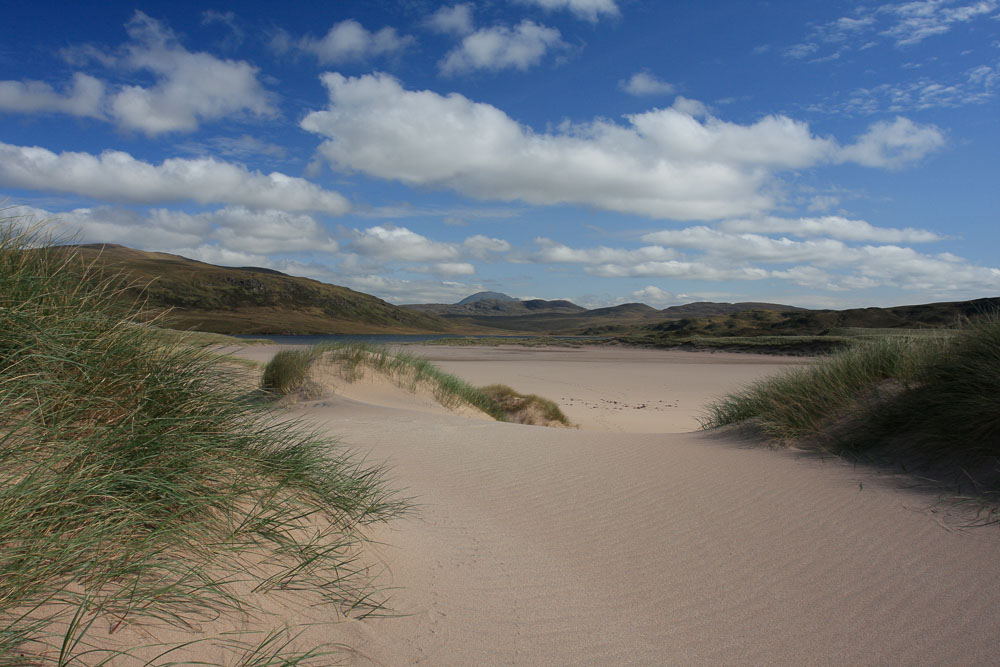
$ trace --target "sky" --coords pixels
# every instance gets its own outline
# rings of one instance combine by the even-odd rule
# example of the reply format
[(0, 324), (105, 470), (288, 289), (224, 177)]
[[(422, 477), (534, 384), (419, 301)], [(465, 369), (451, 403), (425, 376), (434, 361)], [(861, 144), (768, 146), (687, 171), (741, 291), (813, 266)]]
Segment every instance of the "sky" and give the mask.
[(1000, 0), (919, 0), (881, 3), (774, 1), (502, 0), (451, 4), (419, 0), (302, 2), (59, 2), (8, 0), (0, 30), (0, 200), (7, 216), (46, 221), (62, 240), (115, 243), (230, 266), (261, 266), (345, 286), (397, 303), (451, 303), (488, 289), (520, 298), (568, 299), (588, 308), (640, 301), (658, 308), (695, 301), (766, 301), (822, 309), (896, 305), (1000, 296)]

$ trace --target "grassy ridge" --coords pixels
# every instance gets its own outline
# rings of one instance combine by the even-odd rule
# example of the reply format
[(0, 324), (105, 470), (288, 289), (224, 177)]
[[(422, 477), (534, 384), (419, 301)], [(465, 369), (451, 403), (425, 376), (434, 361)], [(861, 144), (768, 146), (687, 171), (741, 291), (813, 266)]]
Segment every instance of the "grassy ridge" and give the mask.
[[(362, 526), (393, 517), (405, 508), (386, 488), (381, 468), (366, 466), (293, 423), (277, 421), (232, 388), (237, 385), (209, 354), (135, 323), (139, 307), (123, 310), (119, 276), (102, 277), (74, 254), (31, 251), (50, 242), (39, 229), (25, 231), (9, 220), (0, 225), (0, 664), (102, 664), (121, 660), (136, 647), (111, 649), (95, 643), (92, 627), (118, 629), (147, 625), (181, 628), (220, 617), (256, 618), (256, 607), (239, 592), (304, 591), (304, 604), (326, 605), (337, 614), (365, 614), (379, 607), (355, 561)], [(314, 647), (298, 653), (286, 647), (280, 623), (260, 641), (192, 635), (199, 642), (227, 647), (227, 653), (247, 656), (241, 664), (287, 664), (316, 653)], [(166, 656), (172, 646), (155, 649)]]
[(122, 284), (127, 295), (146, 300), (150, 309), (170, 310), (162, 322), (175, 328), (222, 333), (260, 334), (391, 333), (416, 333), (450, 331), (452, 325), (437, 317), (400, 308), (375, 297), (343, 287), (255, 267), (221, 267), (165, 253), (146, 252), (111, 244), (86, 244), (52, 249), (57, 253), (71, 253), (98, 266), (126, 277)]
[(946, 336), (883, 337), (858, 344), (811, 367), (797, 368), (756, 383), (711, 404), (703, 423), (706, 428), (751, 421), (773, 442), (819, 447), (837, 453), (860, 453), (891, 450), (893, 458), (913, 463), (956, 466), (975, 478), (980, 492), (1000, 493), (1000, 318), (990, 316)]

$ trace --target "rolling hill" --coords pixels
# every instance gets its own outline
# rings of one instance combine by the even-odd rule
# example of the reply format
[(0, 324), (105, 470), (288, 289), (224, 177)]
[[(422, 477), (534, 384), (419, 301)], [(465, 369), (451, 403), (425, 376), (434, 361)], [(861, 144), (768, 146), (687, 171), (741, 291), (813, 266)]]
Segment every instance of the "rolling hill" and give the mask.
[(434, 316), (397, 307), (373, 296), (342, 287), (258, 267), (221, 267), (166, 253), (140, 251), (114, 244), (82, 244), (57, 247), (55, 251), (75, 250), (83, 262), (110, 272), (122, 272), (133, 285), (126, 292), (137, 297), (143, 294), (152, 312), (166, 312), (164, 324), (175, 328), (233, 334), (418, 333), (452, 332), (453, 324)]

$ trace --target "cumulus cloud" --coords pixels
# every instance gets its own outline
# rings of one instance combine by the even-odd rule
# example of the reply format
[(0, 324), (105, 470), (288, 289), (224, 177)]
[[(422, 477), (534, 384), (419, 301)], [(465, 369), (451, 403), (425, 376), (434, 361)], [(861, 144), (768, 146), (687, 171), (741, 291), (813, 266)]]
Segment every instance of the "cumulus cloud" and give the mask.
[(572, 248), (564, 244), (548, 238), (541, 237), (534, 240), (535, 249), (525, 255), (530, 261), (546, 263), (576, 263), (589, 264), (612, 263), (624, 264), (673, 259), (677, 257), (677, 253), (670, 249), (658, 246), (651, 246), (630, 250), (602, 247), (586, 249)]
[(876, 125), (854, 145), (843, 149), (834, 139), (814, 135), (806, 124), (784, 116), (768, 116), (745, 126), (709, 116), (697, 117), (689, 105), (626, 115), (622, 124), (603, 119), (577, 124), (566, 123), (544, 134), (518, 123), (499, 109), (454, 93), (446, 96), (430, 91), (408, 91), (390, 75), (377, 74), (348, 78), (336, 72), (321, 76), (331, 96), (328, 109), (307, 114), (301, 127), (326, 138), (318, 150), (334, 167), (417, 186), (447, 187), (476, 198), (546, 204), (572, 203), (656, 218), (713, 219), (762, 213), (776, 204), (766, 190), (774, 171), (807, 167), (830, 162), (855, 161), (872, 166), (899, 166), (944, 144), (939, 130), (903, 119)]
[(658, 78), (646, 71), (641, 71), (633, 74), (629, 79), (619, 82), (620, 87), (626, 92), (635, 96), (664, 95), (673, 93), (675, 89), (673, 85)]
[(729, 260), (744, 262), (751, 261), (788, 263), (793, 262), (810, 262), (822, 265), (835, 260), (849, 250), (843, 242), (833, 239), (823, 239), (803, 241), (796, 241), (785, 238), (773, 238), (759, 234), (734, 234), (703, 226), (697, 226), (678, 230), (666, 230), (643, 235), (642, 240), (646, 242), (660, 243), (671, 248), (696, 249), (714, 255), (724, 256)]
[(353, 251), (363, 255), (376, 257), (383, 260), (426, 261), (433, 261), (453, 259), (460, 255), (457, 245), (433, 241), (404, 227), (386, 226), (379, 225), (363, 230), (355, 230), (351, 245)]
[[(758, 280), (770, 279), (786, 281), (799, 286), (830, 291), (866, 289), (885, 286), (931, 294), (947, 295), (973, 292), (986, 293), (1000, 289), (1000, 269), (977, 265), (949, 253), (926, 254), (894, 243), (853, 245), (838, 239), (824, 238), (797, 241), (782, 237), (776, 238), (757, 233), (733, 233), (724, 222), (721, 229), (699, 226), (676, 230), (664, 230), (643, 235), (642, 242), (663, 244), (636, 249), (616, 248), (573, 248), (549, 239), (536, 240), (539, 250), (521, 255), (522, 261), (546, 263), (580, 263), (588, 274), (609, 278), (654, 277), (701, 281)], [(860, 241), (872, 236), (906, 237), (929, 241), (920, 230), (899, 230), (868, 228), (856, 221), (847, 221), (838, 228), (843, 235)], [(770, 222), (776, 231), (792, 222), (774, 219)], [(738, 230), (743, 221), (733, 221)], [(805, 226), (807, 234), (812, 231), (808, 222)], [(833, 228), (837, 229), (838, 220), (834, 219)], [(769, 225), (757, 225), (758, 230)]]
[(114, 120), (120, 127), (154, 136), (170, 132), (192, 132), (203, 122), (237, 114), (248, 114), (259, 117), (273, 117), (278, 113), (272, 102), (274, 96), (263, 88), (257, 79), (258, 69), (244, 61), (221, 59), (204, 52), (190, 52), (181, 45), (169, 27), (138, 10), (125, 26), (130, 40), (117, 52), (104, 52), (94, 47), (68, 48), (64, 54), (72, 63), (96, 60), (106, 67), (133, 72), (150, 72), (156, 81), (152, 86), (128, 85), (116, 87), (89, 75), (77, 72), (68, 91), (57, 93), (49, 83), (34, 81), (0, 81), (0, 109), (23, 112), (56, 112)]
[(427, 18), (426, 25), (437, 32), (462, 36), (473, 32), (474, 28), (472, 13), (473, 7), (471, 3), (462, 3), (451, 6), (442, 6)]
[(56, 112), (79, 116), (98, 118), (105, 118), (104, 108), (105, 84), (92, 76), (78, 72), (74, 75), (72, 83), (66, 91), (60, 93), (47, 83), (39, 81), (0, 81), (0, 110), (25, 113), (42, 112)]
[(461, 74), (477, 70), (497, 71), (510, 68), (524, 70), (538, 64), (550, 49), (566, 47), (558, 30), (537, 24), (529, 20), (523, 20), (516, 27), (495, 26), (478, 30), (464, 37), (461, 43), (449, 52), (439, 64), (441, 73), (447, 75)]
[(236, 258), (242, 258), (239, 263), (262, 262), (267, 255), (276, 253), (309, 252), (336, 253), (339, 249), (338, 243), (322, 225), (309, 215), (276, 210), (261, 210), (235, 206), (197, 213), (156, 208), (143, 212), (111, 206), (100, 206), (57, 213), (20, 206), (17, 213), (51, 221), (62, 237), (82, 242), (118, 243), (134, 248), (174, 253), (203, 261), (232, 264)]
[(356, 20), (348, 19), (333, 25), (323, 38), (304, 37), (295, 44), (298, 48), (313, 55), (323, 64), (338, 63), (397, 53), (414, 43), (413, 37), (399, 35), (395, 29), (387, 26), (375, 32), (368, 31)]
[(919, 125), (906, 118), (898, 117), (892, 122), (882, 121), (874, 123), (866, 133), (853, 144), (842, 148), (838, 156), (838, 160), (853, 162), (866, 166), (896, 168), (918, 161), (928, 154), (943, 147), (946, 143), (944, 135), (938, 128), (928, 125)]
[(191, 53), (183, 47), (169, 28), (138, 10), (125, 27), (132, 41), (125, 46), (125, 55), (117, 62), (120, 66), (132, 70), (152, 72), (158, 81), (151, 87), (132, 85), (122, 88), (110, 98), (110, 112), (122, 127), (138, 130), (152, 136), (168, 132), (196, 130), (201, 122), (243, 112), (269, 118), (277, 113), (271, 102), (272, 97), (257, 81), (257, 68), (244, 61), (224, 60), (203, 52)]
[(559, 10), (568, 10), (579, 18), (596, 23), (603, 14), (611, 17), (619, 15), (619, 8), (614, 0), (517, 0), (522, 4), (534, 5), (550, 11)]
[(486, 257), (493, 253), (501, 253), (511, 251), (511, 244), (505, 240), (501, 239), (488, 237), (484, 235), (475, 235), (465, 239), (462, 245), (467, 253), (472, 256), (481, 259)]
[(176, 158), (168, 159), (157, 165), (138, 160), (127, 152), (107, 150), (98, 155), (80, 152), (55, 153), (44, 148), (12, 145), (0, 143), (0, 185), (49, 192), (71, 193), (110, 201), (150, 204), (186, 201), (235, 204), (256, 208), (270, 208), (288, 211), (315, 211), (339, 215), (349, 211), (349, 202), (338, 193), (326, 190), (306, 180), (276, 172), (265, 174), (237, 165), (209, 158), (184, 159)]
[(801, 237), (814, 237), (825, 236), (846, 241), (872, 241), (884, 243), (925, 243), (943, 240), (942, 236), (932, 231), (910, 228), (905, 229), (877, 227), (863, 220), (853, 220), (838, 216), (824, 216), (817, 218), (804, 218), (792, 219), (773, 217), (754, 219), (728, 220), (722, 223), (721, 228), (727, 232), (770, 234), (790, 234)]

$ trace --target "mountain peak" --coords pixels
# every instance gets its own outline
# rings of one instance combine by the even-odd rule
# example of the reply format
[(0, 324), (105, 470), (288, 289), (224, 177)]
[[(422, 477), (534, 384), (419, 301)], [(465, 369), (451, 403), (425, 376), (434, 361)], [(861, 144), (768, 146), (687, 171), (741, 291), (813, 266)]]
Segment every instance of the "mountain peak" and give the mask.
[(485, 300), (490, 300), (510, 302), (519, 301), (519, 300), (503, 293), (488, 291), (485, 291), (476, 293), (465, 298), (455, 304), (458, 305), (466, 305)]

